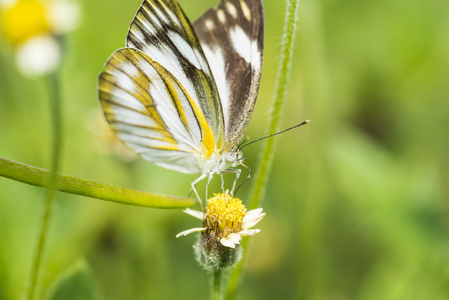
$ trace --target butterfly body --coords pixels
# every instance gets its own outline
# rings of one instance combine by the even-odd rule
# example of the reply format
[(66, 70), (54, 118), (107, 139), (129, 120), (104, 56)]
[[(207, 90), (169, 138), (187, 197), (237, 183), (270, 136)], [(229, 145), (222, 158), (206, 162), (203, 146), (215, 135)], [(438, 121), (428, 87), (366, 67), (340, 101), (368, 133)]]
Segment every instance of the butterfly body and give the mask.
[(144, 0), (129, 29), (125, 48), (117, 50), (109, 59), (99, 77), (99, 98), (107, 120), (119, 139), (146, 159), (162, 167), (186, 173), (201, 173), (200, 177), (192, 185), (209, 175), (209, 182), (213, 175), (232, 172), (238, 177), (241, 171), (231, 169), (243, 163), (242, 154), (237, 145), (244, 134), (254, 107), (259, 85), (261, 73), (263, 42), (263, 9), (261, 0), (223, 0), (219, 6), (210, 9), (192, 25), (175, 0)]
[(243, 155), (241, 151), (237, 149), (238, 150), (231, 150), (227, 152), (220, 154), (214, 154), (207, 158), (203, 158), (199, 157), (198, 160), (200, 167), (202, 174), (213, 172), (216, 174), (218, 174), (229, 169), (237, 166), (243, 161), (242, 157)]

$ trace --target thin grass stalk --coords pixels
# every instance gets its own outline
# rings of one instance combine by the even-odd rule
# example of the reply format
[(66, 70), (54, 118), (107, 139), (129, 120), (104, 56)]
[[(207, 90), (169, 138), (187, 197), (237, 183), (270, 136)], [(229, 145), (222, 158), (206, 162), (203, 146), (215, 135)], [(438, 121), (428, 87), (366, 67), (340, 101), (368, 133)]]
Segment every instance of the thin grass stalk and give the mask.
[[(272, 134), (279, 131), (280, 123), (287, 96), (287, 86), (290, 76), (292, 64), (294, 44), (298, 16), (299, 0), (287, 0), (287, 6), (282, 41), (282, 45), (280, 63), (277, 75), (276, 86), (270, 110), (267, 128), (267, 134)], [(259, 158), (258, 169), (254, 177), (250, 193), (249, 209), (253, 209), (260, 207), (266, 188), (266, 186), (271, 168), (275, 149), (275, 138), (271, 138), (265, 140), (261, 154)], [(242, 259), (232, 271), (226, 293), (226, 299), (234, 299), (247, 257), (250, 249), (246, 249), (243, 253)], [(247, 248), (247, 239), (242, 242), (242, 247)]]
[(52, 216), (55, 190), (56, 189), (57, 175), (59, 168), (62, 149), (62, 132), (61, 111), (60, 88), (59, 82), (56, 73), (53, 73), (46, 78), (49, 86), (49, 92), (51, 116), (51, 125), (53, 131), (52, 136), (51, 155), (52, 159), (51, 163), (49, 183), (47, 189), (43, 210), (43, 212), (38, 229), (38, 240), (34, 250), (34, 255), (31, 270), (29, 275), (25, 299), (30, 300), (35, 299), (45, 249), (48, 240), (50, 224)]

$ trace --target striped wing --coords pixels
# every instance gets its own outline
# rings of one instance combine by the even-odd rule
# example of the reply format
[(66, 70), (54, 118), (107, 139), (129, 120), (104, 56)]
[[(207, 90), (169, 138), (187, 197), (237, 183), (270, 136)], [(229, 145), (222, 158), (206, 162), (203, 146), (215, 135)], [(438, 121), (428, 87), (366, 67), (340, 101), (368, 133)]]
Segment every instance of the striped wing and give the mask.
[(114, 53), (105, 66), (106, 70), (99, 75), (99, 96), (106, 118), (117, 135), (127, 145), (135, 150), (146, 159), (160, 166), (186, 173), (195, 173), (202, 171), (198, 164), (197, 155), (201, 154), (206, 157), (212, 154), (214, 147), (213, 134), (201, 110), (178, 79), (160, 64), (149, 57), (139, 49), (123, 48)]
[(218, 94), (213, 77), (198, 40), (189, 21), (175, 0), (145, 0), (130, 27), (127, 39), (127, 47), (139, 49), (173, 75), (185, 89), (195, 103), (199, 107), (211, 129), (215, 138), (214, 144), (216, 148), (221, 149), (224, 137), (224, 125), (223, 116)]
[(264, 29), (264, 18), (262, 0), (222, 0), (220, 5), (207, 11), (202, 17), (195, 22), (194, 28), (210, 66), (215, 79), (222, 106), (225, 125), (225, 140), (229, 143), (228, 147), (232, 148), (240, 141), (246, 129), (254, 107), (259, 87), (262, 64)]

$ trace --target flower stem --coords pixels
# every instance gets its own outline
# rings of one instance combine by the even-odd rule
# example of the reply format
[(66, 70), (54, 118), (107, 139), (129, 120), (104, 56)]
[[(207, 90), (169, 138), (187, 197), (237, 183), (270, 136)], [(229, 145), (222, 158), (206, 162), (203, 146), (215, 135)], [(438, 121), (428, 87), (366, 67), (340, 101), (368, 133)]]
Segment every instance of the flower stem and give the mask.
[(220, 270), (215, 270), (213, 273), (213, 283), (212, 300), (222, 300), (223, 298), (223, 276), (224, 270), (222, 269), (218, 269)]
[(61, 108), (60, 97), (60, 88), (56, 73), (52, 73), (47, 79), (49, 85), (51, 114), (53, 134), (52, 149), (52, 158), (49, 182), (46, 195), (43, 214), (38, 229), (38, 240), (34, 250), (35, 252), (34, 257), (32, 262), (32, 266), (28, 281), (26, 296), (26, 300), (33, 300), (36, 295), (36, 290), (40, 273), (46, 243), (47, 243), (54, 199), (54, 195), (57, 179), (57, 173), (59, 169), (62, 147), (61, 143), (62, 135)]
[[(283, 108), (285, 104), (287, 96), (287, 85), (289, 80), (293, 56), (294, 43), (296, 31), (296, 25), (298, 17), (299, 0), (287, 0), (287, 6), (283, 31), (281, 55), (274, 95), (270, 110), (268, 125), (268, 130), (267, 134), (272, 134), (279, 130), (279, 127)], [(265, 140), (259, 159), (259, 168), (254, 178), (250, 193), (249, 209), (254, 209), (259, 207), (265, 192), (269, 174), (271, 169), (275, 147), (275, 138), (271, 138)], [(241, 244), (247, 251), (244, 251), (242, 259), (232, 271), (226, 293), (226, 299), (234, 299), (235, 295), (246, 260), (248, 253), (247, 243), (244, 239)]]

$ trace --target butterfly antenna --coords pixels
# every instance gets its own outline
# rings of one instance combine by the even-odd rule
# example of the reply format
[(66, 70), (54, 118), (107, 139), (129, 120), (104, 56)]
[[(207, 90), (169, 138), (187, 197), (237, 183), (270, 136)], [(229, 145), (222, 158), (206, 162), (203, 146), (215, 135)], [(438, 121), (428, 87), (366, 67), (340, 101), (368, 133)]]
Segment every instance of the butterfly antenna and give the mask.
[(240, 165), (241, 165), (247, 169), (249, 170), (249, 174), (247, 178), (239, 184), (239, 185), (233, 194), (234, 198), (235, 196), (235, 195), (241, 186), (247, 181), (251, 178), (252, 174), (252, 170), (247, 166), (241, 162), (240, 161)]
[(249, 145), (264, 139), (275, 136), (276, 135), (280, 134), (285, 132), (296, 128), (311, 122), (308, 120), (306, 120), (306, 121), (281, 131), (267, 136), (265, 136), (250, 142), (238, 148), (238, 149), (242, 150), (241, 149)]
[(241, 146), (246, 143), (249, 139), (248, 137), (245, 137), (243, 141), (241, 141), (239, 145), (238, 144), (237, 149), (241, 149)]

